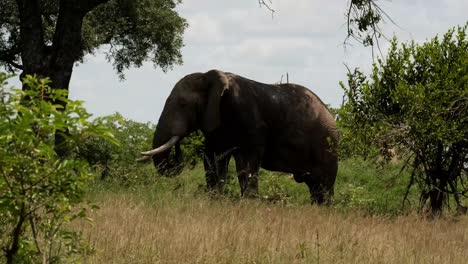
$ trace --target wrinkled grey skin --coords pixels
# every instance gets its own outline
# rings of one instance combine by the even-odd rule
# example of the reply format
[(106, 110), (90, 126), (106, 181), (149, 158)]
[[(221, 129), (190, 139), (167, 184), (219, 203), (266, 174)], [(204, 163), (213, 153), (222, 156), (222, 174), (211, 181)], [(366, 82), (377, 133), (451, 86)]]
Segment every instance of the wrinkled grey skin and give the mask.
[[(205, 165), (207, 186), (210, 191), (222, 191), (226, 177), (229, 161), (232, 155), (235, 159), (237, 173), (242, 195), (255, 196), (258, 192), (258, 172), (260, 167), (272, 171), (279, 171), (293, 174), (296, 181), (306, 183), (310, 190), (312, 202), (323, 203), (332, 198), (338, 163), (335, 149), (338, 139), (338, 135), (334, 118), (320, 99), (307, 88), (294, 84), (273, 85), (260, 83), (234, 74), (212, 70), (205, 73), (195, 73), (185, 76), (176, 84), (166, 102), (158, 123), (158, 129), (154, 136), (153, 147), (159, 147), (173, 136), (184, 137), (195, 130), (201, 130), (206, 138), (204, 167)], [(152, 157), (156, 166), (167, 159), (169, 151)]]

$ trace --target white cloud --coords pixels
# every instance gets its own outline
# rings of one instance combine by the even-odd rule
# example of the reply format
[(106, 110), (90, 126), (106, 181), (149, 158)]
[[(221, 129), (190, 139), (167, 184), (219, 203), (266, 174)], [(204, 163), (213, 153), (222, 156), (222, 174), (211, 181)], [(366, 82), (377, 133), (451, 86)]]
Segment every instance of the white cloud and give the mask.
[(214, 44), (218, 43), (222, 41), (224, 37), (223, 30), (222, 32), (220, 26), (216, 20), (208, 16), (196, 15), (187, 19), (190, 26), (185, 33), (185, 41), (196, 44), (201, 43), (199, 44), (207, 43)]
[[(194, 72), (202, 72), (215, 68), (236, 73), (245, 77), (267, 83), (277, 82), (288, 71), (291, 81), (305, 85), (321, 96), (325, 102), (337, 106), (341, 103), (342, 91), (337, 82), (345, 80), (346, 69), (343, 63), (369, 71), (372, 62), (371, 50), (362, 48), (357, 42), (345, 49), (342, 45), (346, 33), (344, 15), (347, 1), (339, 0), (273, 0), (273, 6), (276, 10), (274, 17), (264, 8), (259, 8), (257, 0), (231, 1), (207, 0), (186, 0), (178, 8), (180, 14), (188, 20), (190, 26), (185, 35), (185, 45), (183, 49), (184, 65), (178, 66), (166, 74), (146, 63), (140, 68), (127, 71), (125, 81), (121, 82), (103, 54), (99, 54), (95, 57), (87, 57), (85, 63), (75, 68), (71, 85), (71, 96), (85, 101), (90, 111), (99, 115), (108, 114), (118, 111), (127, 117), (140, 121), (149, 121), (156, 122), (166, 99), (174, 84), (185, 75)], [(394, 19), (401, 28), (388, 23), (383, 28), (388, 37), (395, 35), (404, 42), (412, 38), (421, 41), (443, 33), (450, 27), (467, 22), (468, 0), (418, 0), (412, 1), (394, 0), (392, 1), (379, 1), (384, 10)], [(382, 40), (382, 50), (385, 55), (388, 44)]]

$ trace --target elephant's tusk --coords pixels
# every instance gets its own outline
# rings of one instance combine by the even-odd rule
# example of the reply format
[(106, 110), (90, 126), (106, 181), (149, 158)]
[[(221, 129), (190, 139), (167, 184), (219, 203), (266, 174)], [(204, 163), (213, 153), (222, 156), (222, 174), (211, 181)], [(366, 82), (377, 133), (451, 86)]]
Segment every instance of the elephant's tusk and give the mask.
[[(177, 136), (173, 136), (171, 139), (161, 146), (155, 149), (149, 151), (143, 152), (141, 152), (141, 155), (146, 156), (150, 158), (155, 155), (159, 153), (163, 152), (169, 149), (175, 145), (179, 139), (181, 137)], [(143, 159), (142, 157), (141, 159)]]
[(152, 158), (150, 157), (152, 156), (144, 156), (135, 160), (137, 162), (141, 162), (146, 161)]

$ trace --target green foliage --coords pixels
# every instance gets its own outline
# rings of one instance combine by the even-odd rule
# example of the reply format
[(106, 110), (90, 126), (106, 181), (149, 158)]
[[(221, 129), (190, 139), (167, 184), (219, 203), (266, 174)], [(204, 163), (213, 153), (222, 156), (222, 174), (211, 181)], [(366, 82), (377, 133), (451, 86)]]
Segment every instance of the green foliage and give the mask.
[(346, 14), (347, 22), (347, 36), (346, 40), (349, 38), (354, 38), (365, 46), (373, 46), (378, 43), (379, 38), (383, 35), (379, 26), (385, 17), (386, 18), (393, 22), (389, 16), (381, 9), (376, 0), (351, 0)]
[[(79, 234), (66, 230), (66, 224), (77, 218), (85, 218), (87, 208), (82, 205), (85, 187), (94, 176), (86, 163), (69, 157), (59, 157), (54, 149), (54, 135), (59, 131), (66, 137), (67, 148), (78, 149), (82, 139), (87, 135), (100, 136), (115, 143), (113, 135), (105, 128), (100, 120), (89, 121), (90, 116), (83, 107), (81, 102), (66, 99), (67, 91), (49, 88), (49, 79), (40, 80), (28, 75), (23, 81), (30, 89), (24, 91), (7, 88), (6, 75), (0, 72), (0, 224), (0, 246), (4, 251), (0, 258), (0, 262), (15, 263), (26, 263), (72, 261), (76, 253), (82, 254), (85, 249), (80, 242)], [(66, 101), (69, 105), (64, 109), (57, 101)]]
[(466, 33), (468, 25), (449, 30), (440, 40), (436, 37), (420, 45), (413, 42), (399, 45), (394, 38), (386, 60), (379, 59), (373, 67), (372, 73), (367, 77), (357, 69), (348, 75), (348, 88), (341, 84), (348, 99), (340, 111), (339, 123), (344, 144), (344, 151), (347, 155), (358, 154), (368, 154), (380, 146), (393, 147), (402, 152), (406, 152), (413, 169), (410, 185), (418, 181), (421, 191), (422, 207), (428, 200), (433, 213), (441, 211), (443, 198), (452, 195), (458, 205), (461, 206), (461, 196), (467, 193), (466, 176), (462, 171), (468, 157), (468, 39)]
[(165, 71), (175, 63), (182, 64), (182, 56), (180, 50), (183, 45), (183, 33), (187, 25), (184, 19), (179, 16), (175, 10), (176, 5), (180, 3), (180, 0), (140, 0), (136, 1), (132, 0), (111, 0), (98, 7), (87, 15), (84, 22), (84, 35), (88, 36), (86, 39), (87, 48), (91, 50), (103, 44), (111, 44), (109, 52), (106, 56), (114, 61), (114, 66), (119, 74), (122, 76), (122, 71), (131, 66), (141, 66), (144, 61), (149, 59), (153, 62), (155, 66), (160, 66)]
[(184, 166), (193, 166), (202, 161), (204, 156), (204, 138), (203, 134), (197, 131), (184, 138), (181, 142), (181, 149), (183, 153), (183, 160)]
[(115, 114), (101, 118), (103, 125), (112, 132), (119, 145), (115, 145), (100, 137), (96, 136), (89, 136), (82, 140), (82, 146), (76, 153), (79, 158), (86, 161), (96, 170), (101, 174), (101, 178), (116, 181), (127, 186), (132, 186), (138, 184), (145, 184), (153, 179), (154, 169), (135, 163), (135, 157), (149, 145), (150, 145), (154, 126), (149, 123), (142, 123), (126, 119), (120, 113)]
[[(74, 1), (68, 1), (70, 5), (78, 6), (74, 12), (85, 12), (81, 32), (82, 44), (78, 53), (68, 54), (80, 61), (86, 54), (95, 52), (100, 47), (108, 47), (107, 58), (113, 62), (115, 68), (122, 78), (122, 71), (132, 66), (141, 66), (144, 60), (151, 60), (155, 66), (160, 66), (164, 71), (168, 69), (174, 64), (180, 64), (182, 60), (181, 49), (183, 45), (183, 33), (187, 25), (186, 20), (179, 16), (175, 9), (180, 0), (121, 0), (89, 1), (86, 4), (78, 0)], [(14, 70), (21, 61), (21, 55), (20, 20), (19, 11), (17, 2), (12, 0), (2, 0), (0, 4), (0, 60), (0, 66), (4, 66), (8, 70)], [(59, 7), (61, 1), (55, 0), (38, 1), (40, 17), (42, 21), (43, 44), (52, 47), (59, 46), (55, 38), (59, 36), (61, 41), (67, 41), (66, 36), (56, 33), (59, 14), (66, 16), (71, 14), (64, 14)], [(87, 12), (77, 10), (86, 5), (96, 6)], [(66, 19), (63, 27), (72, 28)], [(31, 12), (27, 18), (31, 20), (35, 13)], [(72, 53), (70, 49), (65, 52)]]
[[(392, 22), (394, 22), (378, 4), (378, 0), (350, 0), (347, 4), (347, 11), (345, 15), (347, 22), (347, 35), (345, 40), (345, 44), (349, 38), (353, 38), (361, 43), (365, 46), (373, 46), (378, 43), (379, 38), (383, 36), (380, 25), (384, 20), (386, 18)], [(265, 7), (274, 14), (275, 10), (271, 6), (272, 0), (269, 1), (259, 0), (260, 5)]]
[(121, 163), (124, 165), (128, 165), (134, 163), (135, 159), (135, 154), (144, 150), (147, 145), (151, 143), (152, 131), (153, 129), (151, 124), (147, 123), (141, 123), (124, 118), (121, 114), (117, 113), (104, 117), (101, 119), (103, 123), (115, 136), (119, 143), (119, 145), (114, 145), (99, 137), (88, 137), (83, 142), (84, 147), (80, 149), (79, 156), (84, 158), (92, 165), (107, 165), (111, 162)]

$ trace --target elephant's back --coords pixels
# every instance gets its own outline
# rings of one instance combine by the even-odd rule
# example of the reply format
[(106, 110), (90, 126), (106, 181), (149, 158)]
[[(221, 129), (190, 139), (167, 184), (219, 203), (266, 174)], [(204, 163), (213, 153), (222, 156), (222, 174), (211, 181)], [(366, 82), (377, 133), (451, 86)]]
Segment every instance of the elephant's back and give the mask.
[(253, 113), (246, 113), (252, 118), (258, 119), (267, 125), (269, 129), (277, 131), (287, 136), (299, 133), (307, 133), (318, 130), (333, 138), (337, 137), (335, 120), (325, 104), (316, 94), (306, 87), (296, 84), (291, 83), (281, 84), (267, 84), (255, 81), (231, 73), (227, 77), (234, 81), (233, 94), (239, 98), (242, 112), (249, 111)]
[(336, 121), (326, 105), (321, 99), (321, 98), (309, 89), (300, 85), (289, 83), (287, 84), (283, 84), (275, 85), (281, 94), (288, 94), (282, 108), (284, 112), (288, 114), (287, 118), (293, 122), (297, 122), (304, 127), (309, 127), (312, 129), (324, 129), (331, 132), (336, 131)]

